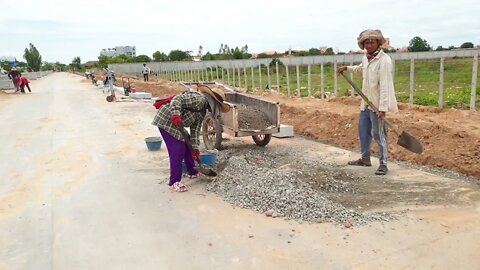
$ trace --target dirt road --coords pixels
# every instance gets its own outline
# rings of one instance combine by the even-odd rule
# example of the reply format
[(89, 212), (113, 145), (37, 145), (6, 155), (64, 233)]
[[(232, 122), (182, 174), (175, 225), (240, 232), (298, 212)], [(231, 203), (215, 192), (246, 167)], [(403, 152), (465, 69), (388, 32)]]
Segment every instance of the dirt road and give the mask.
[[(439, 191), (420, 204), (391, 201), (377, 205), (375, 211), (384, 208), (405, 211), (399, 220), (350, 228), (324, 223), (303, 223), (265, 216), (247, 209), (234, 208), (215, 195), (204, 190), (206, 179), (188, 182), (190, 190), (182, 195), (167, 190), (165, 180), (168, 176), (168, 159), (164, 145), (160, 152), (148, 152), (143, 141), (144, 137), (155, 136), (159, 133), (150, 123), (155, 111), (151, 105), (140, 102), (107, 103), (102, 92), (79, 76), (63, 73), (55, 73), (32, 83), (33, 93), (24, 95), (0, 93), (0, 159), (0, 269), (250, 269), (478, 269), (480, 262), (477, 252), (480, 247), (480, 193), (478, 184), (434, 175), (392, 164), (390, 175), (381, 181), (381, 191), (373, 184), (366, 192), (373, 194), (395, 190), (394, 182), (411, 183), (407, 198), (415, 198), (432, 189), (432, 182)], [(308, 148), (313, 156), (341, 164), (357, 154), (300, 138), (291, 140), (273, 140), (268, 147)], [(360, 168), (344, 168), (368, 177), (373, 172)], [(230, 146), (252, 144), (251, 140), (233, 139)]]

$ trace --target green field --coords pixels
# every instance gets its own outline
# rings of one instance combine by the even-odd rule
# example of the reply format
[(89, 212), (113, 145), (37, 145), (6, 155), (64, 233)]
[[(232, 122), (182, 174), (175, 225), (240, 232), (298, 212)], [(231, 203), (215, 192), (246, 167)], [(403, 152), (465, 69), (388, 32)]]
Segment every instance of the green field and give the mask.
[[(468, 108), (470, 102), (472, 78), (473, 58), (465, 58), (463, 59), (445, 59), (444, 66), (444, 108), (450, 108), (452, 107), (464, 109)], [(439, 89), (440, 79), (440, 59), (433, 60), (415, 60), (414, 85), (414, 104), (434, 106), (438, 106)], [(397, 99), (401, 102), (408, 102), (410, 93), (410, 61), (396, 61), (395, 68), (395, 86)], [(334, 73), (333, 64), (324, 64), (324, 85), (325, 91), (334, 94)], [(320, 65), (311, 65), (311, 95), (320, 91)], [(307, 66), (300, 66), (301, 96), (308, 96), (308, 77)], [(292, 96), (296, 93), (297, 83), (296, 66), (289, 66), (290, 92)], [(337, 96), (345, 96), (350, 95), (350, 87), (342, 77), (337, 77), (338, 89)], [(284, 65), (279, 66), (280, 90), (283, 94), (288, 92), (286, 70)], [(262, 65), (262, 89), (264, 90), (268, 84), (267, 75), (267, 68)], [(480, 72), (477, 73), (478, 81), (476, 90), (477, 100), (476, 104), (480, 107)], [(276, 81), (275, 66), (270, 68), (270, 78), (272, 85), (277, 85)], [(254, 70), (255, 87), (258, 91), (259, 85), (259, 71), (257, 66)], [(248, 90), (252, 92), (251, 74), (251, 70), (247, 68)], [(233, 77), (230, 69), (230, 85), (238, 86), (238, 77), (233, 83)], [(355, 75), (354, 80), (357, 85), (361, 86), (361, 75)], [(244, 88), (244, 82), (243, 69), (241, 69), (241, 79), (240, 86)], [(224, 81), (228, 84), (226, 70), (223, 70)], [(219, 71), (221, 76), (221, 68)], [(216, 74), (214, 70), (214, 78)]]

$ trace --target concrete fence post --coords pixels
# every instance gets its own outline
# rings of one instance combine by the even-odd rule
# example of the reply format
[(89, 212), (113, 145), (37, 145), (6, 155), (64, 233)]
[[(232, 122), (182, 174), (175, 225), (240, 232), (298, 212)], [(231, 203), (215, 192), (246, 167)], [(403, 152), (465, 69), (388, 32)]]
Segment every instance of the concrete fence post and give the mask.
[(478, 51), (477, 53), (473, 59), (472, 79), (471, 97), (470, 100), (470, 111), (475, 111), (476, 109), (476, 90), (477, 84), (478, 64)]
[(235, 88), (236, 84), (236, 69), (234, 65), (232, 68), (232, 86), (234, 86)]
[(307, 69), (308, 83), (308, 87), (307, 92), (308, 90), (308, 95), (310, 98), (311, 94), (311, 66), (312, 65), (308, 64)]
[(414, 100), (414, 59), (411, 59), (410, 62), (410, 88), (409, 103), (412, 104), (413, 104)]
[(237, 69), (237, 73), (238, 77), (237, 75), (238, 81), (238, 87), (241, 88), (241, 78), (240, 67), (238, 67)]
[(325, 64), (321, 63), (321, 69), (320, 74), (321, 76), (320, 81), (321, 95), (321, 99), (324, 99), (325, 97), (324, 79), (324, 65)]
[[(350, 96), (353, 97), (354, 97), (354, 90), (352, 86), (350, 86)], [(350, 78), (353, 82), (354, 80), (354, 76), (353, 72), (350, 72)], [(350, 66), (353, 66), (353, 59), (350, 63)]]
[(337, 66), (337, 62), (335, 59), (334, 64), (333, 72), (334, 80), (334, 96), (337, 97), (338, 95), (338, 77), (336, 75)]
[(216, 69), (216, 79), (219, 80), (219, 71), (218, 73), (219, 68), (217, 64)]
[(252, 91), (255, 91), (255, 87), (254, 76), (254, 69), (252, 64), (251, 69), (251, 73), (252, 87)]
[(289, 70), (288, 65), (285, 65), (286, 70), (286, 74), (287, 88), (287, 95), (290, 96), (291, 94), (290, 83), (289, 74)]
[(227, 73), (227, 84), (230, 85), (230, 73), (229, 68), (226, 69)]
[(259, 90), (262, 91), (263, 91), (262, 74), (261, 64), (258, 65), (259, 73)]
[(280, 92), (280, 85), (279, 72), (279, 68), (278, 61), (275, 62), (276, 73), (276, 77), (277, 91)]
[(267, 76), (268, 90), (271, 90), (271, 84), (270, 69), (269, 64), (267, 64)]
[(441, 58), (440, 61), (440, 75), (439, 92), (438, 107), (441, 108), (443, 108), (444, 98), (444, 58)]
[(300, 73), (300, 69), (298, 63), (296, 66), (296, 71), (297, 87), (297, 96), (300, 97), (301, 97), (301, 88)]
[(244, 83), (245, 91), (248, 91), (248, 85), (247, 80), (248, 82), (246, 68), (245, 64), (243, 65), (243, 69)]

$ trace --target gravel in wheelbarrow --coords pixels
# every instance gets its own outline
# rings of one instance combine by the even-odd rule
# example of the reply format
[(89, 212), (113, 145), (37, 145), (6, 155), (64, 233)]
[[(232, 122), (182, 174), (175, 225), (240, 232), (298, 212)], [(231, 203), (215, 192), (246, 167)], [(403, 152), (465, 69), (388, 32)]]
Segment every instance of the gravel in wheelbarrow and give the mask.
[(237, 104), (238, 112), (238, 124), (240, 130), (265, 130), (268, 128), (273, 126), (273, 124), (265, 113), (261, 110), (255, 107), (249, 106), (242, 104)]

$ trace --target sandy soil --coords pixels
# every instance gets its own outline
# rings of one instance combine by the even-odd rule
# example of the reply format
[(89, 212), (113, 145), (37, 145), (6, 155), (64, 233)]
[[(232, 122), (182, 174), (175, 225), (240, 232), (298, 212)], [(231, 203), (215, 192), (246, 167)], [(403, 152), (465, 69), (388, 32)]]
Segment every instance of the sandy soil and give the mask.
[[(398, 137), (393, 131), (389, 131), (389, 157), (395, 159), (428, 166), (446, 169), (473, 176), (480, 179), (480, 166), (476, 163), (480, 161), (480, 112), (473, 112), (455, 109), (440, 109), (433, 107), (404, 104), (399, 104), (400, 113), (387, 115), (399, 128), (407, 132), (420, 140), (424, 147), (424, 153), (418, 155), (408, 151), (396, 144)], [(297, 98), (275, 93), (256, 93), (262, 96), (279, 102), (281, 106), (281, 123), (294, 125), (295, 133), (336, 146), (351, 150), (359, 150), (358, 131), (357, 127), (360, 98), (342, 97), (323, 100), (312, 98)], [(172, 93), (180, 93), (185, 90), (179, 83), (153, 80), (149, 82), (145, 82), (130, 78), (131, 85), (136, 87), (138, 91), (151, 92), (155, 96), (159, 96)], [(117, 85), (122, 86), (121, 78), (117, 78)], [(376, 154), (376, 146), (373, 142), (373, 153)]]

